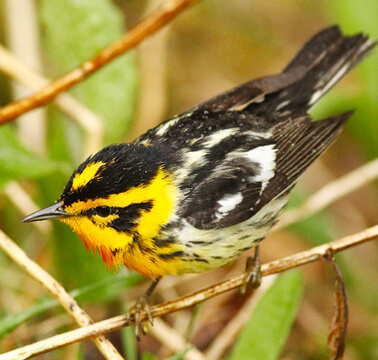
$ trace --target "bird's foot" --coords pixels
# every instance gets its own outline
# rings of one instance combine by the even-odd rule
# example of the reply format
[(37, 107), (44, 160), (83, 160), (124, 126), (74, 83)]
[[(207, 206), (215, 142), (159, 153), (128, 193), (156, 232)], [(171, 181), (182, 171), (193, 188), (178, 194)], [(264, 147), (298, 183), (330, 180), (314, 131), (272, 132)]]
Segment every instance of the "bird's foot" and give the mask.
[[(153, 325), (153, 320), (150, 309), (149, 297), (145, 295), (141, 295), (137, 300), (134, 306), (131, 307), (127, 313), (127, 322), (134, 320), (135, 322), (135, 334), (138, 341), (140, 341), (140, 333), (145, 336), (149, 331), (149, 327)], [(142, 315), (146, 314), (146, 316)]]
[(247, 275), (246, 279), (244, 283), (240, 288), (241, 293), (245, 293), (248, 286), (255, 289), (258, 288), (261, 284), (262, 277), (260, 260), (258, 248), (256, 248), (254, 257), (248, 257), (246, 263), (246, 271)]

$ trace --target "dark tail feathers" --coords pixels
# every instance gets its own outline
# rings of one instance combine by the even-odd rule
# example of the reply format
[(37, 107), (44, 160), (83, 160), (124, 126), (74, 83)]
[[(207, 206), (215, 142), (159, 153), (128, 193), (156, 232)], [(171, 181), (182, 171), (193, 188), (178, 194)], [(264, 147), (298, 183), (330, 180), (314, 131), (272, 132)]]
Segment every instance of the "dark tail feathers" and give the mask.
[(267, 117), (287, 115), (291, 113), (304, 114), (334, 85), (348, 72), (362, 60), (376, 44), (362, 34), (351, 36), (344, 36), (336, 25), (325, 29), (309, 40), (281, 74), (262, 78), (244, 84), (207, 101), (190, 110), (200, 110), (219, 111), (236, 110), (244, 110)]

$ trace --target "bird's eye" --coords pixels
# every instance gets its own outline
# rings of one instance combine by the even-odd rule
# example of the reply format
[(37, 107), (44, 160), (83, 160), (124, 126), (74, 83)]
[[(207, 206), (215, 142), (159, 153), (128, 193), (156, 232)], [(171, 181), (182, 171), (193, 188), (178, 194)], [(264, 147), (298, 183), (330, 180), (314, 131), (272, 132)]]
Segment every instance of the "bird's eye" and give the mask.
[(94, 209), (96, 215), (103, 217), (106, 217), (110, 215), (111, 213), (111, 208), (107, 206), (99, 206)]

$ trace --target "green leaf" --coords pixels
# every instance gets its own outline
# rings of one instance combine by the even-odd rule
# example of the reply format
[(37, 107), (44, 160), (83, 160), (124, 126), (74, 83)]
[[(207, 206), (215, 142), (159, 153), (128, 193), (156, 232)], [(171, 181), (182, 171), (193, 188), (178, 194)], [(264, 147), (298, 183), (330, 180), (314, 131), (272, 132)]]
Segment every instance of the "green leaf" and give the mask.
[(301, 273), (295, 269), (280, 276), (261, 298), (256, 308), (239, 337), (231, 355), (229, 359), (236, 360), (272, 360), (277, 359), (284, 345), (289, 334), (290, 329), (295, 318), (302, 294), (303, 290), (303, 285)]
[(145, 351), (142, 355), (142, 360), (157, 360), (157, 358), (154, 354), (146, 352)]
[(52, 307), (58, 303), (53, 299), (45, 299), (22, 311), (13, 314), (9, 314), (4, 317), (0, 320), (0, 339), (12, 331), (17, 327), (30, 319)]
[[(130, 272), (125, 275), (119, 276), (114, 275), (113, 277), (82, 288), (71, 291), (70, 295), (79, 301), (83, 302), (102, 301), (106, 302), (111, 301), (120, 293), (121, 289), (126, 289), (136, 285), (140, 282), (141, 276), (134, 272)], [(41, 300), (37, 303), (24, 310), (17, 313), (7, 315), (0, 320), (0, 339), (20, 325), (33, 318), (55, 307), (59, 306), (58, 302), (54, 299), (50, 298), (46, 298)]]
[(10, 126), (2, 126), (0, 129), (0, 189), (5, 186), (7, 182), (25, 177), (30, 178), (40, 177), (54, 172), (59, 169), (63, 169), (63, 163), (56, 162), (46, 159), (37, 156), (23, 147), (23, 146)]
[[(42, 22), (44, 27), (44, 42), (48, 51), (52, 58), (59, 73), (64, 73), (70, 70), (99, 53), (104, 48), (125, 34), (124, 22), (120, 12), (114, 5), (112, 1), (106, 0), (62, 0), (58, 1), (42, 0), (39, 2)], [(106, 142), (118, 141), (125, 132), (133, 117), (136, 101), (136, 86), (137, 82), (136, 69), (136, 60), (133, 52), (129, 52), (109, 64), (84, 81), (74, 87), (72, 91), (75, 96), (103, 118), (106, 131)]]

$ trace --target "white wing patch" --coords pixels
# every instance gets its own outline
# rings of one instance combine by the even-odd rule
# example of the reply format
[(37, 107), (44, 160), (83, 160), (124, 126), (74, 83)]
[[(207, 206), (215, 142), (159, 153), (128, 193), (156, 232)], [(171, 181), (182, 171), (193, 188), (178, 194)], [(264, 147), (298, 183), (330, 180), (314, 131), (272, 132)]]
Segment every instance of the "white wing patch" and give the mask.
[(260, 138), (265, 139), (269, 139), (272, 137), (272, 133), (271, 129), (270, 129), (263, 132), (260, 131), (260, 132), (250, 130), (243, 132), (244, 135), (248, 135), (249, 136), (258, 139)]
[(238, 128), (232, 128), (228, 129), (224, 129), (216, 132), (208, 136), (205, 140), (204, 145), (206, 148), (210, 148), (218, 144), (224, 139), (238, 132)]
[(219, 203), (220, 207), (217, 211), (216, 215), (217, 219), (221, 219), (226, 216), (229, 212), (236, 208), (236, 206), (242, 202), (243, 198), (242, 194), (240, 192), (235, 194), (229, 195), (227, 195), (217, 202)]
[(276, 150), (273, 145), (267, 145), (258, 147), (245, 153), (245, 157), (252, 162), (260, 166), (260, 172), (254, 176), (250, 179), (251, 181), (262, 182), (262, 191), (268, 183), (270, 179), (274, 176), (274, 171), (276, 164), (275, 159), (276, 161)]
[(200, 150), (196, 151), (191, 151), (187, 152), (184, 156), (185, 158), (185, 167), (187, 168), (204, 165), (206, 162), (206, 156), (209, 152), (206, 150)]

